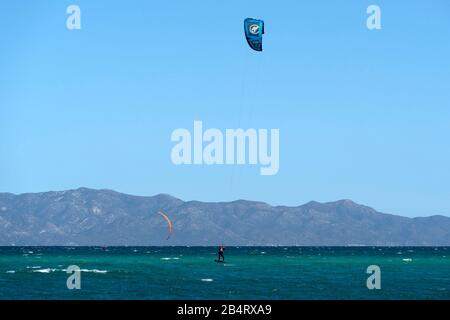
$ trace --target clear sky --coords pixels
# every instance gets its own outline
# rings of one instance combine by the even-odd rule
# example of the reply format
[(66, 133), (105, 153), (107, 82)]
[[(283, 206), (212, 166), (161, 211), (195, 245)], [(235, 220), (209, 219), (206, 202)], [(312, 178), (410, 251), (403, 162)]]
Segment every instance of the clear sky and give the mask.
[[(81, 187), (104, 188), (140, 195), (168, 193), (186, 200), (225, 201), (244, 198), (276, 204), (299, 205), (311, 200), (332, 201), (345, 198), (371, 206), (382, 212), (411, 216), (450, 214), (450, 2), (446, 0), (422, 1), (205, 1), (80, 1), (6, 1), (0, 1), (0, 191), (18, 193), (69, 189)], [(170, 159), (172, 131), (177, 128), (192, 128), (194, 120), (202, 120), (206, 128), (280, 128), (280, 172), (274, 176), (259, 176), (259, 166), (174, 166)], [(244, 40), (243, 21), (247, 16), (265, 20), (263, 53), (252, 52)], [(366, 7), (371, 4), (380, 5), (382, 12), (382, 30), (370, 31), (366, 28)], [(66, 7), (75, 3), (81, 7), (81, 30), (69, 31), (66, 27)]]

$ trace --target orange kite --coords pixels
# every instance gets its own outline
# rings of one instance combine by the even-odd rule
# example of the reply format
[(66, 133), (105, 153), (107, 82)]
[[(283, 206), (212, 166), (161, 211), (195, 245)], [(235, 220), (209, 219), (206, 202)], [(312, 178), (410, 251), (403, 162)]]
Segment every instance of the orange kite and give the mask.
[(158, 213), (165, 219), (168, 224), (169, 228), (169, 234), (167, 238), (167, 240), (169, 240), (172, 234), (172, 227), (173, 225), (171, 221), (168, 217), (168, 216), (163, 213), (164, 212), (159, 211)]

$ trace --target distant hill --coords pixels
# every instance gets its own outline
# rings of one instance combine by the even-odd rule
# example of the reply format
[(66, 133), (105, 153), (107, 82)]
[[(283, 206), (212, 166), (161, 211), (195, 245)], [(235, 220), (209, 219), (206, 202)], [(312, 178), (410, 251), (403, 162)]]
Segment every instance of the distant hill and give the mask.
[[(185, 202), (169, 195), (162, 194), (150, 197), (134, 196), (107, 190), (96, 190), (81, 188), (76, 190), (15, 195), (8, 193), (0, 193), (0, 245), (118, 245), (216, 245), (222, 242), (227, 245), (280, 245), (335, 246), (361, 245), (374, 246), (427, 246), (450, 245), (450, 218), (442, 216), (432, 216), (424, 218), (409, 218), (380, 213), (371, 208), (347, 200), (325, 203), (311, 202), (297, 207), (271, 206), (265, 203), (241, 200), (232, 202), (208, 203), (196, 201)], [(166, 241), (167, 225), (160, 215), (156, 214), (159, 210), (165, 212), (174, 222), (172, 239)]]

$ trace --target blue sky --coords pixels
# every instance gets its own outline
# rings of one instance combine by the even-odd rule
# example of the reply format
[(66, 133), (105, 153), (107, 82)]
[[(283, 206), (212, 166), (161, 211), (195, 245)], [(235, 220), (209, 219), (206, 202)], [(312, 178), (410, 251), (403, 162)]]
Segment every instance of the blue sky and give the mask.
[[(243, 198), (287, 205), (298, 205), (311, 200), (330, 201), (347, 198), (385, 212), (410, 216), (437, 214), (450, 215), (450, 5), (446, 0), (424, 1), (192, 1), (9, 1), (0, 2), (0, 191), (16, 193), (71, 189), (79, 187), (104, 188), (140, 195), (168, 193), (186, 200), (225, 201)], [(275, 176), (259, 176), (259, 166), (174, 166), (170, 160), (171, 132), (177, 128), (192, 128), (194, 120), (202, 120), (206, 128), (280, 128), (280, 172)], [(242, 23), (247, 16), (265, 20), (264, 50), (262, 54), (250, 51), (244, 39)], [(369, 31), (366, 27), (366, 7), (377, 3), (382, 9), (382, 31)], [(71, 4), (80, 5), (82, 14), (81, 31), (66, 30), (66, 7)]]

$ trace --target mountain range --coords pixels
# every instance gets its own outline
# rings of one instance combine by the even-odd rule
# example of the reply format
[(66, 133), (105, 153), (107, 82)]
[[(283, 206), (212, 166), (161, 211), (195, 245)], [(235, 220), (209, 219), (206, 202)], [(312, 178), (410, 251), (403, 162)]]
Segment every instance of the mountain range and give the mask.
[[(110, 190), (98, 190), (81, 188), (74, 190), (22, 194), (0, 193), (0, 245), (94, 246), (186, 245), (214, 246), (218, 244), (245, 246), (299, 245), (304, 246), (450, 246), (450, 217), (436, 216), (410, 218), (381, 213), (369, 207), (346, 200), (324, 203), (312, 201), (296, 207), (272, 206), (267, 203), (243, 200), (212, 203), (196, 201), (184, 201), (166, 194), (147, 197), (129, 195)], [(173, 236), (167, 240), (168, 224), (157, 211), (163, 211), (173, 222)]]

